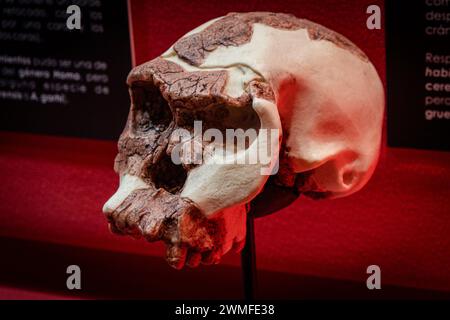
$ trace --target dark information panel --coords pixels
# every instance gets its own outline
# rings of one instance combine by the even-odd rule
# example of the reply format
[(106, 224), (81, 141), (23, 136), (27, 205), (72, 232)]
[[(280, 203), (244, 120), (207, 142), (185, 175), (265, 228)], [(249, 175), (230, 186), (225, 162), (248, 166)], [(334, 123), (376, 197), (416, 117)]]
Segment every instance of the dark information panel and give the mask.
[(450, 4), (450, 0), (425, 0), (403, 1), (388, 0), (386, 4), (386, 35), (387, 57), (387, 73), (388, 133), (389, 146), (424, 148), (446, 150), (450, 150)]
[[(114, 139), (118, 137), (125, 123), (129, 106), (129, 99), (125, 81), (131, 66), (131, 58), (127, 8), (127, 0), (0, 0), (0, 130), (26, 131), (40, 133), (108, 139)], [(66, 24), (68, 18), (67, 7), (74, 4), (79, 6), (81, 13), (81, 29), (68, 30)]]

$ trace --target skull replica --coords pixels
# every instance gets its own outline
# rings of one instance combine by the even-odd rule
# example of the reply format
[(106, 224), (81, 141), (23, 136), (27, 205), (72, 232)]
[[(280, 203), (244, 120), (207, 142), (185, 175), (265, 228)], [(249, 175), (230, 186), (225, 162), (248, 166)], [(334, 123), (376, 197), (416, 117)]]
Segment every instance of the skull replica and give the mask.
[[(384, 104), (383, 87), (375, 69), (363, 52), (343, 36), (315, 23), (285, 14), (256, 12), (252, 13), (232, 13), (206, 23), (184, 36), (161, 56), (134, 68), (128, 76), (131, 107), (126, 125), (118, 143), (119, 152), (115, 161), (115, 170), (120, 176), (120, 187), (102, 208), (113, 232), (145, 238), (149, 241), (163, 240), (167, 245), (167, 261), (175, 268), (215, 263), (230, 249), (241, 250), (245, 241), (245, 221), (249, 202), (261, 192), (270, 175), (262, 169), (268, 168), (275, 173), (270, 182), (314, 198), (342, 197), (357, 191), (368, 181), (374, 170), (379, 152)], [(235, 148), (222, 162), (214, 160), (210, 150), (224, 150), (226, 142), (202, 138), (203, 163), (194, 165), (184, 160), (181, 151), (181, 164), (174, 163), (172, 154), (180, 141), (174, 134), (179, 128), (193, 134), (196, 120), (202, 121), (203, 129), (215, 128), (223, 132), (229, 129), (255, 129), (258, 134), (242, 148)], [(270, 151), (270, 163), (259, 162), (248, 164), (231, 161), (249, 156), (261, 145), (266, 145)], [(262, 134), (263, 129), (275, 129), (270, 136)]]

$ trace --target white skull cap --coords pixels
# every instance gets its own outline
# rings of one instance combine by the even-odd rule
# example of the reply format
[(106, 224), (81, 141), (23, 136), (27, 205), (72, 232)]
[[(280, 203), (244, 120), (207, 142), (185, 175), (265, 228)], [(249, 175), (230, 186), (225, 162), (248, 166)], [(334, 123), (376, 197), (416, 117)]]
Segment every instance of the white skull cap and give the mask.
[[(304, 173), (296, 184), (300, 192), (316, 197), (342, 197), (357, 191), (365, 185), (373, 173), (379, 156), (384, 108), (384, 92), (382, 83), (375, 68), (360, 50), (346, 38), (326, 28), (306, 20), (298, 19), (290, 15), (269, 13), (237, 13), (212, 20), (189, 33), (165, 53), (166, 57), (180, 61), (180, 57), (201, 69), (241, 67), (251, 70), (255, 78), (261, 78), (271, 86), (282, 123), (284, 142), (281, 156), (282, 170), (279, 181), (289, 187), (296, 183), (291, 175)], [(204, 32), (223, 19), (228, 20), (237, 36), (222, 45), (212, 44), (212, 48), (204, 48), (199, 57), (181, 44), (201, 32), (205, 34), (202, 39), (214, 37), (214, 32)], [(236, 30), (240, 20), (241, 24), (250, 24), (252, 33), (249, 39), (243, 40)], [(228, 88), (229, 93), (236, 95), (236, 80)], [(241, 91), (250, 80), (246, 71), (247, 78), (242, 80)], [(242, 43), (235, 45), (233, 41)]]

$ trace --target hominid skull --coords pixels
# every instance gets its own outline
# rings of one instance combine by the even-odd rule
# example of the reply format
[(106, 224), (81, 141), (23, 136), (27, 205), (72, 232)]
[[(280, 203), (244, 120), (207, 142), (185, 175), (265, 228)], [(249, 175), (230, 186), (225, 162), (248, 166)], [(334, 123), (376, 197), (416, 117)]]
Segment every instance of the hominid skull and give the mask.
[[(364, 54), (346, 38), (317, 24), (285, 14), (255, 12), (251, 13), (232, 13), (206, 23), (184, 36), (162, 55), (133, 69), (128, 77), (131, 105), (127, 123), (118, 143), (119, 152), (115, 161), (115, 170), (120, 176), (120, 187), (103, 208), (114, 233), (143, 237), (149, 241), (163, 240), (167, 245), (167, 258), (170, 265), (179, 269), (185, 264), (192, 266), (215, 263), (232, 248), (238, 251), (243, 247), (245, 239), (245, 221), (248, 205), (262, 190), (272, 173), (271, 183), (314, 198), (329, 198), (346, 196), (362, 188), (373, 173), (379, 154), (384, 103), (383, 87), (375, 69)], [(231, 129), (239, 133), (256, 132), (241, 146), (236, 146), (236, 140), (217, 140), (217, 132), (226, 134)], [(193, 163), (188, 148), (177, 148), (191, 143), (199, 138), (201, 162)], [(265, 145), (269, 161), (241, 162), (258, 152)], [(202, 125), (200, 134), (194, 128), (200, 120)], [(179, 134), (180, 130), (191, 135), (182, 139)], [(207, 133), (214, 129), (216, 134), (212, 140)], [(174, 161), (176, 152), (180, 161)]]

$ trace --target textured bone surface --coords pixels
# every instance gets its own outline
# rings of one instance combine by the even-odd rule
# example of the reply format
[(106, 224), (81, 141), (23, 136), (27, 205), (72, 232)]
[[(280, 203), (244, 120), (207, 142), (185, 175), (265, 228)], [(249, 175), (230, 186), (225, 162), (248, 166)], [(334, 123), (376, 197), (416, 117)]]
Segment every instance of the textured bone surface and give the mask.
[[(361, 50), (344, 37), (320, 25), (286, 14), (255, 12), (251, 13), (232, 13), (206, 23), (188, 33), (160, 56), (133, 69), (128, 78), (131, 106), (126, 126), (119, 140), (115, 168), (121, 178), (119, 188), (103, 208), (113, 232), (144, 238), (150, 241), (163, 240), (167, 245), (167, 261), (176, 268), (215, 263), (232, 248), (239, 251), (244, 244), (246, 211), (251, 200), (261, 192), (268, 180), (262, 169), (280, 168), (270, 182), (288, 190), (315, 198), (339, 197), (349, 195), (364, 186), (372, 174), (378, 158), (384, 105), (383, 87), (375, 69)], [(178, 128), (194, 134), (194, 121), (202, 121), (203, 130), (254, 129), (259, 133), (245, 148), (237, 149), (222, 163), (209, 154), (209, 149), (222, 150), (226, 145), (217, 141), (204, 141), (202, 150), (205, 160), (199, 164), (182, 163), (177, 165), (170, 159), (176, 144), (174, 133)], [(258, 163), (244, 164), (235, 161), (256, 154), (259, 145), (267, 145), (271, 151), (269, 164)], [(265, 136), (262, 129), (276, 129), (278, 134)]]

